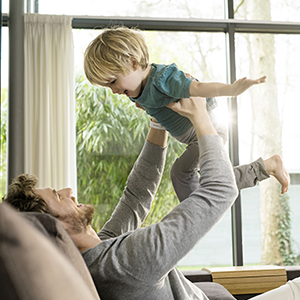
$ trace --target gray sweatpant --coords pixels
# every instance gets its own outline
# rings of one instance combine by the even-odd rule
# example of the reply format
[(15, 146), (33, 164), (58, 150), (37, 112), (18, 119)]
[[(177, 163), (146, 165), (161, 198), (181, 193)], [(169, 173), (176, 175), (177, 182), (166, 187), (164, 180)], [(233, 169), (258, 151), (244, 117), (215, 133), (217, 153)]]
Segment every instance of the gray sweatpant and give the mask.
[[(175, 138), (182, 143), (187, 144), (186, 150), (182, 153), (180, 157), (176, 159), (171, 169), (170, 174), (173, 186), (177, 196), (180, 202), (187, 198), (197, 187), (199, 183), (199, 177), (198, 173), (199, 169), (199, 147), (197, 137), (193, 127), (182, 135)], [(250, 164), (234, 167), (234, 172), (238, 189), (240, 190), (244, 188), (255, 186), (258, 182), (270, 177), (266, 170), (262, 159), (260, 158)], [(224, 145), (227, 139), (227, 129), (219, 124), (215, 112), (212, 110), (208, 111), (213, 125), (218, 133), (223, 139)]]

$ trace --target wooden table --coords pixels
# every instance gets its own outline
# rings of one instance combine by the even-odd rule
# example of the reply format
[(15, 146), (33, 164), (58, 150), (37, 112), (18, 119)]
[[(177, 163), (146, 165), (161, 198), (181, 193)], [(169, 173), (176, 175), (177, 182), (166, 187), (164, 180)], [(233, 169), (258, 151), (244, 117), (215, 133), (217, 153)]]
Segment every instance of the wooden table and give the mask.
[(213, 282), (216, 282), (224, 286), (230, 293), (234, 295), (251, 294), (256, 294), (263, 293), (275, 288), (279, 287), (287, 282), (287, 276), (285, 268), (280, 266), (265, 265), (261, 265), (257, 266), (252, 266), (230, 267), (206, 268), (202, 269), (211, 273)]

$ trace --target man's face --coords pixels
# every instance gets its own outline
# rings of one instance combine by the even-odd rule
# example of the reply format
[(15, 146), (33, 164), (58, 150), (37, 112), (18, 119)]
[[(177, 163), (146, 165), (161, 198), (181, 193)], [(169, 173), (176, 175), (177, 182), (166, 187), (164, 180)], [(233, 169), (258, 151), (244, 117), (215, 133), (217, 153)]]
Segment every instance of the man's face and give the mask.
[(57, 191), (51, 188), (38, 188), (40, 189), (35, 189), (35, 193), (41, 196), (46, 202), (49, 206), (54, 215), (62, 222), (67, 230), (76, 233), (84, 232), (89, 225), (91, 225), (92, 219), (94, 212), (94, 206), (88, 205), (78, 204), (74, 196), (72, 196), (73, 192), (71, 188), (65, 188)]

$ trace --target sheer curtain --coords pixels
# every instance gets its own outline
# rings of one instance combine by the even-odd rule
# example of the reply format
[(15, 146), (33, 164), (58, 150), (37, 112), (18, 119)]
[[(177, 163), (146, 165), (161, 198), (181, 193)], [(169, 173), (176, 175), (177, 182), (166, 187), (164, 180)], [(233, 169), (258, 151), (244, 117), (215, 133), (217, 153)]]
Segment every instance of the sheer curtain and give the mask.
[(25, 114), (25, 172), (36, 175), (39, 179), (38, 187), (51, 187), (58, 189), (65, 187), (72, 187), (76, 195), (76, 141), (74, 75), (74, 58), (73, 39), (71, 23), (73, 18), (66, 16), (31, 14), (25, 14)]

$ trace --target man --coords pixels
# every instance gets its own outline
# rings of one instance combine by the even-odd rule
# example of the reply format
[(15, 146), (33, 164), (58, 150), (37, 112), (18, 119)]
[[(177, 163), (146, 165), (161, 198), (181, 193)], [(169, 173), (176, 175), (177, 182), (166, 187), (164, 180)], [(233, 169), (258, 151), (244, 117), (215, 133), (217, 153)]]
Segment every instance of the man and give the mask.
[[(234, 202), (238, 192), (232, 167), (223, 145), (222, 139), (217, 134), (209, 119), (204, 98), (192, 98), (168, 105), (172, 109), (189, 118), (195, 127), (200, 150), (200, 179), (198, 188), (176, 207), (160, 222), (144, 228), (139, 228), (149, 211), (162, 174), (165, 160), (167, 133), (163, 130), (151, 128), (143, 149), (128, 178), (127, 185), (118, 205), (110, 219), (98, 234), (91, 227), (93, 206), (78, 204), (72, 194), (72, 189), (55, 190), (48, 188), (34, 190), (34, 179), (30, 185), (27, 179), (32, 180), (31, 176), (22, 175), (12, 183), (4, 200), (11, 203), (20, 210), (26, 210), (29, 202), (43, 202), (47, 206), (42, 209), (59, 218), (81, 252), (90, 271), (101, 299), (207, 299), (205, 294), (185, 278), (176, 267), (178, 261), (190, 251), (193, 247), (214, 225)], [(288, 189), (289, 179), (281, 161), (274, 169), (274, 160), (268, 160), (263, 164), (258, 161), (252, 164), (240, 167), (235, 172), (239, 187), (253, 186), (256, 182), (269, 177), (267, 171), (278, 179), (284, 192)], [(20, 190), (25, 191), (35, 200), (27, 199), (23, 200)]]

